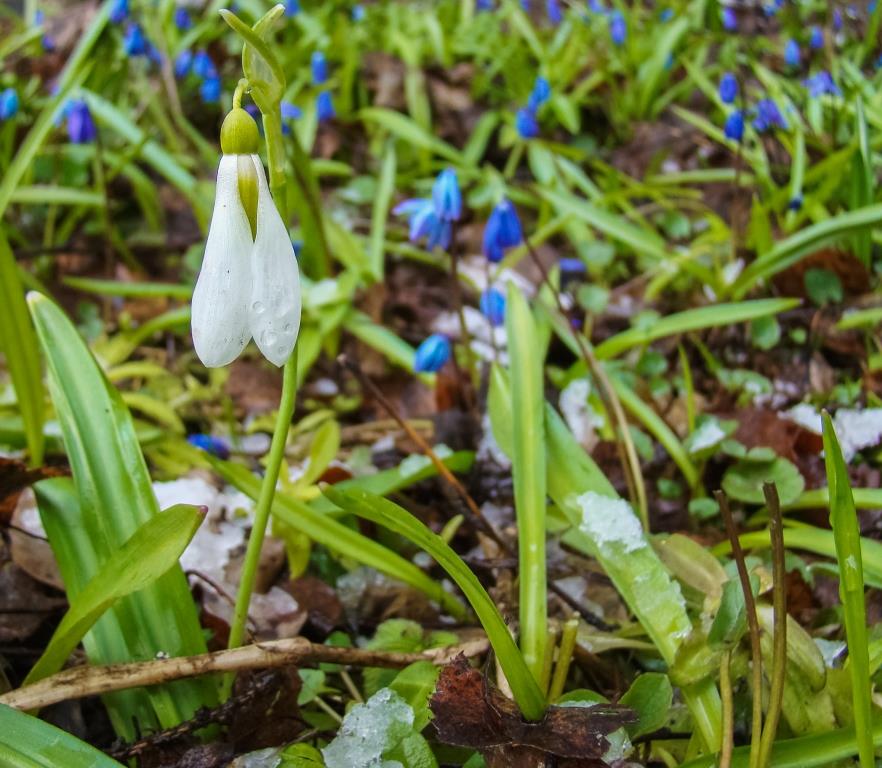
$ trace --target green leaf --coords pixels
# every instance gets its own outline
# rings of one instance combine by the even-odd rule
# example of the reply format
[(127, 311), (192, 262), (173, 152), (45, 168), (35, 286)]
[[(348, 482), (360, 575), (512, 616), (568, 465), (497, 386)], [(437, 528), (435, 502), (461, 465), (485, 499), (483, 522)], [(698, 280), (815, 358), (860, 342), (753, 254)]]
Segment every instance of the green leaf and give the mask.
[(102, 207), (106, 204), (104, 197), (96, 192), (82, 189), (47, 185), (32, 185), (27, 187), (19, 186), (12, 194), (10, 202), (27, 205), (79, 205), (93, 207)]
[[(110, 385), (64, 312), (45, 296), (32, 292), (27, 297), (39, 342), (46, 358), (50, 392), (61, 427), (82, 514), (82, 529), (56, 527), (50, 542), (62, 567), (71, 601), (95, 573), (142, 525), (160, 513), (130, 415), (117, 391)], [(204, 654), (207, 649), (185, 576), (177, 565), (150, 586), (120, 600), (113, 610), (125, 637), (122, 642), (86, 646), (92, 663), (111, 663), (154, 657), (159, 651), (174, 656)], [(149, 688), (148, 696), (153, 708), (139, 709), (140, 728), (171, 727), (190, 717), (202, 706), (210, 706), (217, 701), (215, 685), (209, 680), (188, 680)], [(122, 716), (113, 720), (122, 737), (135, 738), (134, 724)], [(114, 655), (104, 656), (100, 650), (114, 649)], [(75, 573), (76, 583), (66, 579)]]
[(849, 655), (849, 671), (851, 676), (853, 709), (861, 768), (872, 768), (875, 764), (873, 741), (870, 732), (871, 720), (871, 689), (866, 622), (866, 609), (860, 532), (847, 469), (829, 413), (822, 413), (825, 461), (830, 501), (830, 523), (832, 528), (840, 574), (840, 595), (844, 608), (845, 624)]
[(224, 20), (244, 41), (242, 60), (243, 71), (255, 95), (261, 99), (258, 105), (263, 113), (269, 112), (281, 100), (286, 84), (284, 71), (275, 55), (263, 38), (268, 31), (273, 21), (281, 15), (284, 9), (277, 5), (270, 9), (252, 28), (243, 22), (230, 10), (222, 9), (218, 11)]
[(382, 280), (384, 267), (386, 225), (390, 206), (395, 189), (396, 165), (396, 154), (394, 141), (389, 140), (387, 144), (383, 158), (378, 186), (372, 212), (371, 231), (368, 251), (368, 255), (371, 272), (375, 279)]
[(841, 302), (843, 298), (843, 287), (838, 275), (828, 269), (820, 268), (809, 268), (803, 276), (806, 293), (810, 300), (818, 306), (823, 306), (829, 303), (835, 304)]
[(0, 764), (6, 768), (124, 768), (121, 764), (71, 734), (30, 715), (0, 704)]
[(43, 426), (44, 422), (44, 391), (37, 339), (27, 308), (15, 258), (5, 237), (0, 232), (0, 346), (6, 358), (6, 362), (15, 391), (26, 437), (31, 465), (36, 466), (42, 463), (44, 448)]
[(42, 655), (28, 674), (23, 685), (32, 684), (60, 670), (71, 652), (103, 613), (118, 600), (147, 586), (174, 567), (204, 518), (204, 510), (190, 505), (176, 505), (156, 515), (146, 522), (119, 548), (115, 550), (96, 573), (71, 602), (69, 609), (58, 626)]
[(764, 483), (769, 482), (776, 484), (781, 504), (787, 504), (798, 498), (804, 489), (805, 481), (796, 466), (786, 459), (779, 457), (772, 462), (760, 463), (744, 460), (738, 462), (727, 470), (722, 481), (722, 488), (730, 498), (750, 504), (763, 504), (765, 499), (762, 488)]
[(383, 498), (363, 491), (351, 490), (344, 492), (332, 487), (326, 487), (323, 492), (335, 504), (341, 508), (399, 533), (431, 555), (457, 584), (463, 592), (480, 620), (513, 692), (514, 698), (526, 718), (530, 720), (541, 720), (545, 710), (544, 697), (513, 640), (497, 607), (473, 573), (447, 543), (403, 508)]
[(459, 151), (420, 126), (412, 119), (398, 112), (383, 107), (368, 107), (359, 111), (358, 116), (362, 121), (378, 125), (413, 147), (424, 149), (432, 152), (454, 163), (463, 164), (463, 157)]
[(547, 599), (545, 554), (546, 482), (543, 410), (543, 360), (536, 352), (538, 345), (535, 326), (526, 298), (511, 282), (508, 287), (505, 318), (510, 358), (512, 442), (513, 481), (518, 532), (519, 564), (520, 645), (525, 661), (538, 683), (542, 680), (548, 631), (547, 622)]
[(413, 726), (415, 731), (422, 731), (432, 718), (428, 703), (435, 689), (437, 680), (441, 671), (440, 667), (428, 661), (418, 661), (401, 670), (388, 686), (401, 696), (412, 708), (415, 716)]
[(667, 723), (673, 699), (673, 691), (668, 675), (649, 672), (639, 676), (621, 698), (618, 703), (635, 711), (638, 716), (638, 722), (627, 727), (628, 733), (632, 739), (659, 730)]

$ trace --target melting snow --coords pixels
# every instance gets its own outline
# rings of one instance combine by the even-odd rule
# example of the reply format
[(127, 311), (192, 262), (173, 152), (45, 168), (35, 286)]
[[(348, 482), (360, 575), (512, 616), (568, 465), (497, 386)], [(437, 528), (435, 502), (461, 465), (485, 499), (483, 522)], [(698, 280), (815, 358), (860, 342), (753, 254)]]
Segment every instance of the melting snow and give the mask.
[(626, 554), (647, 547), (641, 524), (628, 502), (621, 499), (615, 499), (589, 491), (579, 496), (576, 500), (582, 511), (582, 521), (579, 528), (590, 537), (599, 548), (614, 544), (620, 546)]
[[(834, 428), (841, 447), (844, 459), (848, 464), (862, 450), (879, 445), (882, 440), (882, 408), (852, 409), (839, 408), (833, 419)], [(814, 407), (806, 403), (801, 403), (788, 410), (784, 415), (805, 428), (818, 433), (822, 432), (821, 416)]]
[(603, 425), (603, 418), (594, 411), (588, 401), (591, 391), (591, 386), (588, 379), (574, 379), (561, 393), (559, 401), (560, 409), (567, 424), (578, 442), (585, 447), (589, 446), (595, 436), (595, 429)]

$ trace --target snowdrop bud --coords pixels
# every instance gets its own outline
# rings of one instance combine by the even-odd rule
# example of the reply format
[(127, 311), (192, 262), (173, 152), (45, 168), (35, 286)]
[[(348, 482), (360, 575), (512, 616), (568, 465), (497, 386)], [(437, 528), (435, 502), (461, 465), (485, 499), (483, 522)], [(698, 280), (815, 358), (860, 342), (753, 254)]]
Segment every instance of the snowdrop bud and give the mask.
[(259, 143), (259, 132), (256, 122), (246, 110), (235, 106), (227, 115), (221, 127), (220, 138), (221, 149), (224, 154), (241, 155), (257, 154)]

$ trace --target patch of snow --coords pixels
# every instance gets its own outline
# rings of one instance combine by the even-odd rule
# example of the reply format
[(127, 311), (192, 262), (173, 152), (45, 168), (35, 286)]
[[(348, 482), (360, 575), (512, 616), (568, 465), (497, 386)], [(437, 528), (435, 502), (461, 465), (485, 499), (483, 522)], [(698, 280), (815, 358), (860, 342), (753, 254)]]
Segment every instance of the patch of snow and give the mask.
[(399, 761), (382, 759), (383, 752), (395, 745), (390, 743), (390, 730), (413, 725), (414, 715), (412, 708), (396, 693), (388, 688), (382, 688), (363, 704), (356, 705), (346, 714), (336, 736), (322, 751), (326, 768), (404, 768)]
[(839, 409), (836, 413), (834, 419), (834, 427), (846, 462), (850, 462), (858, 452), (866, 448), (874, 447), (882, 441), (882, 408), (868, 408), (863, 410), (853, 409)]
[(621, 547), (624, 553), (631, 552), (648, 547), (641, 524), (629, 503), (622, 499), (611, 498), (589, 491), (577, 497), (576, 501), (582, 511), (582, 519), (579, 528), (590, 537), (599, 549), (613, 544)]
[(312, 383), (312, 390), (317, 396), (332, 397), (339, 393), (339, 388), (336, 382), (329, 378), (323, 377)]
[(593, 410), (589, 402), (589, 397), (591, 393), (591, 384), (587, 378), (572, 380), (561, 393), (559, 401), (560, 409), (568, 426), (576, 439), (584, 447), (589, 447), (595, 436), (597, 428), (603, 426), (603, 418)]
[(490, 417), (488, 413), (485, 413), (482, 418), (482, 436), (477, 449), (477, 457), (478, 461), (491, 461), (498, 465), (501, 469), (507, 469), (511, 467), (511, 462), (508, 457), (497, 442), (493, 433)]
[(807, 403), (799, 403), (783, 413), (783, 416), (796, 423), (808, 430), (818, 434), (822, 434), (822, 421), (821, 416), (813, 406)]
[[(503, 365), (508, 364), (507, 343), (507, 334), (504, 326), (494, 328), (480, 311), (474, 307), (466, 306), (462, 310), (468, 332), (471, 340), (471, 348), (475, 355), (484, 360), (491, 361), (498, 360)], [(458, 312), (448, 311), (439, 313), (434, 320), (431, 328), (433, 332), (443, 334), (453, 339), (461, 339), (461, 324)]]

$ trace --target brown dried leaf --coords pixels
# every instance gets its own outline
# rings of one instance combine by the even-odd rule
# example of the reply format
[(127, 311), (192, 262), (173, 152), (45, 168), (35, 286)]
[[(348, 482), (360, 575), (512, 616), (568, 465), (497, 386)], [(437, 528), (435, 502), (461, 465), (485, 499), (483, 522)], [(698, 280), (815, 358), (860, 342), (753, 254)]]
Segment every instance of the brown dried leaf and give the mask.
[(66, 470), (52, 467), (41, 467), (34, 469), (30, 469), (22, 462), (14, 459), (0, 458), (0, 523), (9, 524), (20, 494), (24, 489), (41, 480), (69, 474)]

